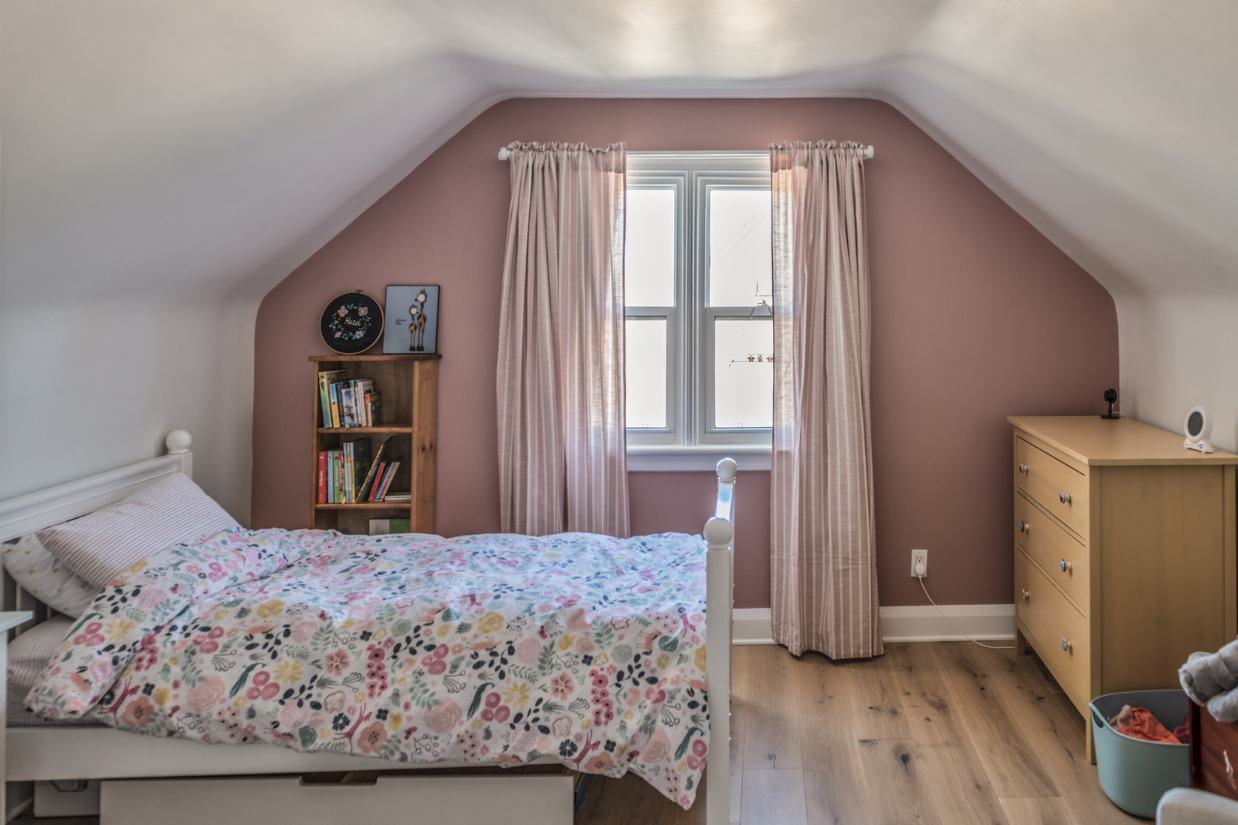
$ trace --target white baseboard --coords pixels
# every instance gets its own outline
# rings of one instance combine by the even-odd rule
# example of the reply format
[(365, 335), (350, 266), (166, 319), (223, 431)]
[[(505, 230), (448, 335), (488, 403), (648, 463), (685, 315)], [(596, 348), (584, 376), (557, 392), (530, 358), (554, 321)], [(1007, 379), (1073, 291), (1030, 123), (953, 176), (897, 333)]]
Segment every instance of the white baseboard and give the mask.
[[(885, 606), (880, 608), (880, 618), (883, 640), (889, 642), (963, 641), (968, 637), (982, 641), (1014, 639), (1014, 604), (992, 604), (988, 605), (943, 605), (940, 612), (931, 605)], [(748, 608), (733, 610), (733, 644), (738, 645), (773, 644), (770, 612), (770, 608)]]

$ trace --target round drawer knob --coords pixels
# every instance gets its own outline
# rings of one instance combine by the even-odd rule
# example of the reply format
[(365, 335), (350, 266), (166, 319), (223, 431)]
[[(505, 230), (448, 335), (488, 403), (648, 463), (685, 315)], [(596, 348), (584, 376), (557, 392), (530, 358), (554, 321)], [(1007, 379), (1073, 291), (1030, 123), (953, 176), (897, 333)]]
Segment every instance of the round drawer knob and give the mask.
[(1059, 499), (1060, 503), (1065, 504), (1071, 504), (1072, 500), (1071, 495), (1067, 492), (1063, 491), (1059, 493)]
[(1061, 641), (1061, 649), (1066, 652), (1070, 652), (1072, 647), (1071, 643), (1068, 639), (1064, 638)]
[(1020, 595), (1023, 601), (1028, 601), (1030, 597), (1030, 592), (1025, 588), (1020, 590)]
[(1073, 564), (1065, 559), (1061, 559), (1059, 565), (1061, 573), (1068, 573), (1072, 572), (1073, 568)]
[(1018, 466), (1018, 472), (1022, 474), (1028, 474), (1028, 465), (1025, 463), (1019, 463)]
[(1030, 526), (1024, 520), (1020, 520), (1017, 527), (1019, 533), (1026, 533), (1030, 530)]

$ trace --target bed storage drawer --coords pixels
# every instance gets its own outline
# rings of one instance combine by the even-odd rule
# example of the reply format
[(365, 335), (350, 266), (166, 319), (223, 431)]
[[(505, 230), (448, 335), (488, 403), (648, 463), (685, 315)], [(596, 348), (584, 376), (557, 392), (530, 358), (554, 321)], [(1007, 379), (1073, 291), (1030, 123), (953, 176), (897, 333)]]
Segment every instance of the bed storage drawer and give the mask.
[(493, 825), (498, 822), (514, 825), (571, 825), (573, 817), (573, 780), (570, 774), (518, 776), (381, 776), (372, 784), (304, 784), (296, 777), (277, 777), (104, 781), (102, 787), (100, 825), (220, 825), (298, 825), (354, 822), (369, 825), (415, 825), (450, 822), (454, 825)]

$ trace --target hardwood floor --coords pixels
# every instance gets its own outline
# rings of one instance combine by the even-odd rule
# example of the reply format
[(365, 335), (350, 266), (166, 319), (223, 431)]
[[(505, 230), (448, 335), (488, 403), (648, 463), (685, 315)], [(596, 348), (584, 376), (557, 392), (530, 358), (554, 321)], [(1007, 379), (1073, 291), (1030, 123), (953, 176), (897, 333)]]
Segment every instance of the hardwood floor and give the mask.
[[(890, 645), (884, 658), (836, 665), (815, 654), (797, 660), (779, 646), (736, 647), (734, 662), (733, 821), (748, 825), (884, 825), (898, 823), (1025, 825), (1096, 825), (1137, 822), (1110, 804), (1097, 785), (1095, 768), (1086, 760), (1083, 721), (1032, 656), (1016, 657), (1012, 651), (990, 651), (965, 643)], [(577, 825), (701, 825), (703, 805), (684, 813), (634, 776), (619, 780), (591, 779)], [(94, 821), (54, 820), (59, 825)]]
[[(1029, 825), (1095, 825), (1139, 822), (1112, 806), (1098, 787), (1095, 769), (1086, 759), (1083, 720), (1032, 656), (1016, 657), (1013, 651), (990, 651), (968, 643), (889, 645), (885, 656), (873, 661), (836, 664), (814, 654), (797, 660), (780, 647), (736, 647), (734, 662), (733, 821), (748, 825), (886, 825), (890, 823)], [(593, 780), (576, 822), (584, 825), (700, 825), (704, 811), (681, 812), (634, 776), (619, 780)]]

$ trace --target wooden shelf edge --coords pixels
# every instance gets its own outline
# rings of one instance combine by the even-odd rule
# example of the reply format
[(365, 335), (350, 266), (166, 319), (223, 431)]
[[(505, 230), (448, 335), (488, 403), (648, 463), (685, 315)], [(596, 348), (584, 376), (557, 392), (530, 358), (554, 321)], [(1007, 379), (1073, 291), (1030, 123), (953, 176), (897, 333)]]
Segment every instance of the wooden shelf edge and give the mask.
[(412, 507), (411, 502), (365, 502), (363, 503), (339, 504), (314, 504), (315, 510), (406, 510)]
[(412, 426), (379, 426), (375, 427), (320, 427), (316, 429), (319, 434), (356, 434), (360, 435), (373, 434), (410, 434), (414, 431)]
[(315, 355), (309, 357), (309, 361), (314, 363), (323, 362), (388, 362), (441, 360), (442, 354), (435, 354), (395, 354), (345, 355), (341, 354)]

